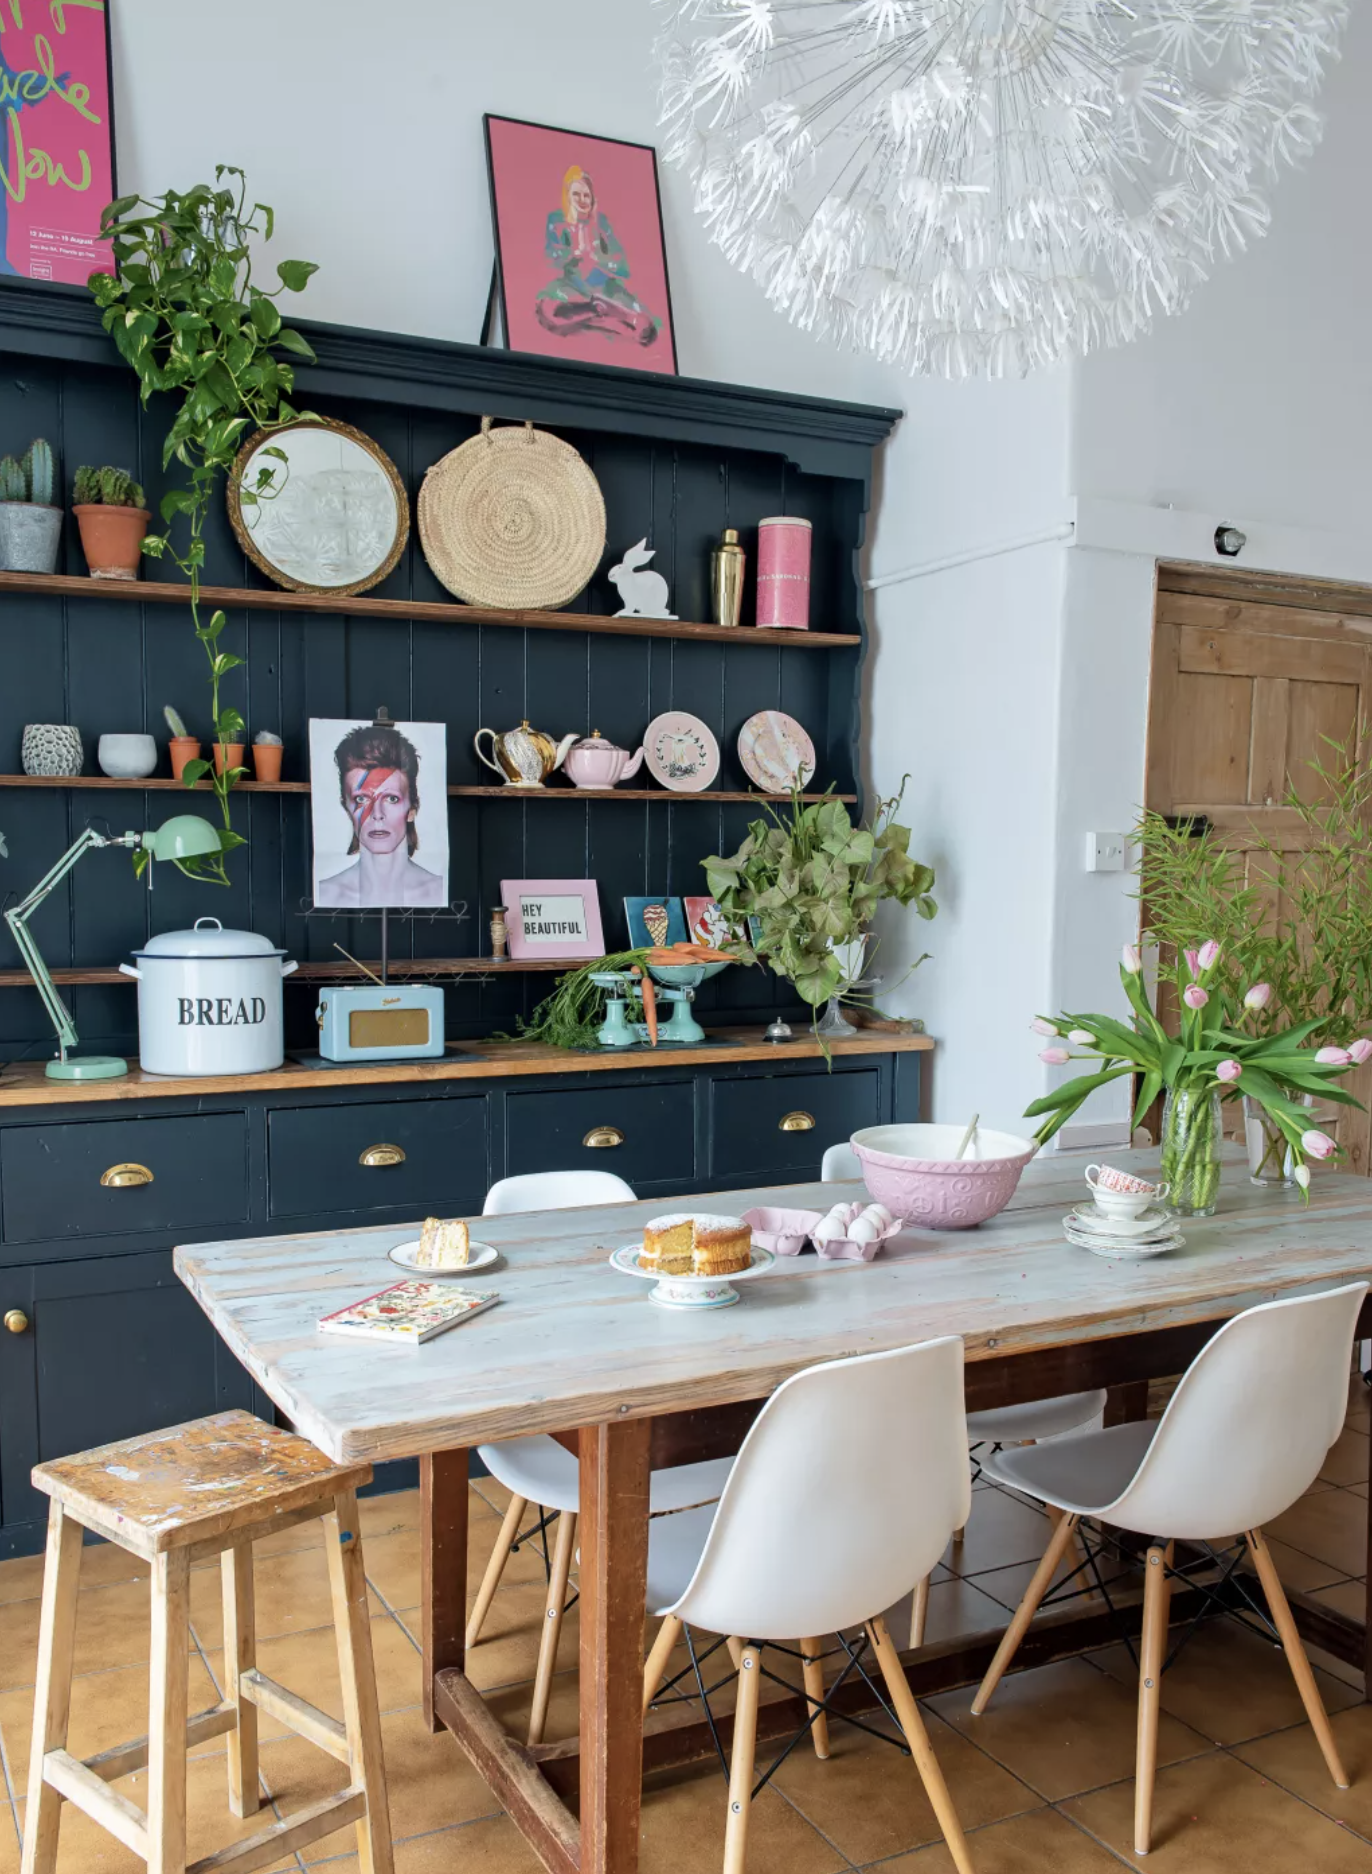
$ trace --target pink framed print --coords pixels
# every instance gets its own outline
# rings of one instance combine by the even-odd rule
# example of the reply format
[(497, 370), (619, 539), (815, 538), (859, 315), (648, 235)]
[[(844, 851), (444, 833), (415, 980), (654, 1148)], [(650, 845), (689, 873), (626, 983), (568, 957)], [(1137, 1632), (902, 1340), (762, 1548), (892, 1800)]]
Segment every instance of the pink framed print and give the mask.
[(515, 350), (658, 373), (676, 373), (677, 366), (655, 154), (652, 147), (487, 114), (484, 118), (502, 325), (506, 346)]
[(515, 960), (586, 960), (605, 955), (597, 885), (594, 880), (544, 879), (502, 880), (501, 887), (508, 930), (509, 956)]

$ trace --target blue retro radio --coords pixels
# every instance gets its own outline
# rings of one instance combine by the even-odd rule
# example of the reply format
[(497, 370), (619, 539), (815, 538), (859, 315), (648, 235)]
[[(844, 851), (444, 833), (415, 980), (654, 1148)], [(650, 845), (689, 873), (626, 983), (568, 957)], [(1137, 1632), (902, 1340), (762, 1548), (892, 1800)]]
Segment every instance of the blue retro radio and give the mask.
[(320, 1034), (319, 1049), (325, 1059), (337, 1062), (395, 1061), (442, 1058), (444, 1051), (444, 993), (441, 985), (371, 983), (359, 986), (325, 987), (320, 992), (316, 1016)]

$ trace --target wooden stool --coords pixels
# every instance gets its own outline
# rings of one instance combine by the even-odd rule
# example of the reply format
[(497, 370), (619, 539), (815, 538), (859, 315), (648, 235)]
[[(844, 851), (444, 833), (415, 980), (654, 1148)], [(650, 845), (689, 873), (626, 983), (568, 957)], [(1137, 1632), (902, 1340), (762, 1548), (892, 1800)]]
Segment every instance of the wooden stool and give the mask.
[[(371, 1479), (370, 1465), (336, 1466), (308, 1441), (235, 1410), (34, 1468), (33, 1483), (51, 1497), (21, 1874), (54, 1874), (62, 1801), (72, 1802), (146, 1863), (151, 1874), (183, 1874), (186, 1865), (186, 1757), (189, 1748), (228, 1733), (228, 1806), (240, 1818), (259, 1810), (257, 1714), (262, 1710), (349, 1766), (350, 1787), (193, 1864), (188, 1874), (249, 1874), (350, 1823), (356, 1823), (360, 1874), (391, 1874), (393, 1863), (356, 1489)], [(152, 1563), (149, 1734), (83, 1761), (66, 1750), (83, 1528)], [(341, 1723), (256, 1670), (252, 1545), (260, 1537), (323, 1516), (345, 1716)], [(221, 1556), (224, 1612), (224, 1699), (188, 1720), (189, 1578), (194, 1563)], [(108, 1784), (145, 1766), (149, 1775), (147, 1814)]]

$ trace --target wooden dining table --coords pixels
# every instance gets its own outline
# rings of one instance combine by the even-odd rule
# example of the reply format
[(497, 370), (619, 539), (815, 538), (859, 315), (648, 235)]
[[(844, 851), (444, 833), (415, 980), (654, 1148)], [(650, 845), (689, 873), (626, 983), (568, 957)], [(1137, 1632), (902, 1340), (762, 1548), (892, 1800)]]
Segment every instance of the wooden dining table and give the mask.
[[(610, 1250), (636, 1239), (646, 1218), (679, 1206), (736, 1213), (758, 1205), (823, 1210), (861, 1186), (808, 1184), (657, 1202), (484, 1218), (473, 1232), (500, 1250), (501, 1263), (466, 1279), (500, 1294), (502, 1304), (417, 1349), (318, 1334), (319, 1317), (402, 1276), (386, 1253), (416, 1231), (397, 1226), (186, 1245), (176, 1251), (176, 1270), (232, 1350), (291, 1423), (336, 1460), (421, 1459), (423, 1699), (432, 1725), (452, 1732), (552, 1874), (630, 1874), (638, 1867), (640, 1795), (644, 1771), (704, 1759), (715, 1751), (709, 1728), (687, 1702), (641, 1714), (649, 1478), (652, 1468), (733, 1453), (774, 1387), (809, 1364), (955, 1333), (964, 1339), (968, 1410), (1108, 1386), (1116, 1416), (1142, 1416), (1149, 1379), (1180, 1373), (1226, 1318), (1255, 1303), (1372, 1275), (1372, 1182), (1320, 1171), (1309, 1195), (1253, 1188), (1237, 1152), (1226, 1165), (1217, 1216), (1184, 1222), (1185, 1246), (1147, 1261), (1106, 1260), (1065, 1241), (1060, 1219), (1085, 1194), (1079, 1158), (1049, 1154), (1031, 1162), (1007, 1211), (972, 1231), (902, 1230), (870, 1264), (787, 1257), (740, 1287), (738, 1306), (685, 1313), (653, 1304), (646, 1284), (609, 1266)], [(508, 1734), (464, 1673), (469, 1452), (473, 1445), (535, 1432), (555, 1434), (580, 1455), (580, 1734), (529, 1747)], [(1138, 1615), (1127, 1591), (1113, 1610), (1093, 1601), (1039, 1614), (1017, 1658), (1025, 1667), (1108, 1643)], [(921, 1696), (980, 1679), (1000, 1632), (964, 1635), (902, 1655), (912, 1689)], [(1367, 1673), (1370, 1621), (1357, 1622), (1295, 1592), (1290, 1596), (1303, 1637)], [(787, 1736), (806, 1721), (804, 1698), (779, 1687), (760, 1715), (759, 1739)], [(873, 1698), (860, 1679), (837, 1690), (837, 1709), (857, 1712)], [(1187, 1618), (1203, 1589), (1178, 1589), (1172, 1619)], [(906, 1428), (852, 1427), (853, 1437), (901, 1435)], [(1144, 1171), (1147, 1153), (1114, 1153), (1114, 1162)]]

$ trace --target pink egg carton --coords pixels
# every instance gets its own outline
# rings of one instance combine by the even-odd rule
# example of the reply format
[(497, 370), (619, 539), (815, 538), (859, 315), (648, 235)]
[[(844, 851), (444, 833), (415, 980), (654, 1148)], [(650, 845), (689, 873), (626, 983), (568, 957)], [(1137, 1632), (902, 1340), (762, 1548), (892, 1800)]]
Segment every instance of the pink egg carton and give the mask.
[[(799, 1255), (827, 1213), (810, 1210), (759, 1207), (742, 1212), (742, 1220), (749, 1225), (756, 1243), (779, 1256)], [(902, 1226), (897, 1218), (884, 1230), (876, 1241), (866, 1243), (845, 1238), (813, 1243), (816, 1255), (827, 1260), (871, 1261), (888, 1239), (898, 1233)], [(868, 1207), (860, 1202), (847, 1206), (849, 1224)]]

